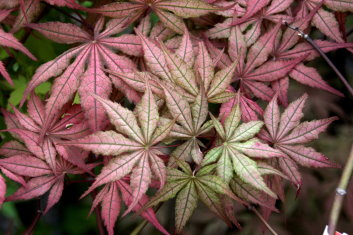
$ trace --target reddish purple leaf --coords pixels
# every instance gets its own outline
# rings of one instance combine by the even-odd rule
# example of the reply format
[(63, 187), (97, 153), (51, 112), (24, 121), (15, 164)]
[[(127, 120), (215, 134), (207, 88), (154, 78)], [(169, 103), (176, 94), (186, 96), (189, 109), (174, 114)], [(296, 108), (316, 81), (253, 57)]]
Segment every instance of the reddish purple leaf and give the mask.
[(6, 198), (6, 201), (22, 200), (26, 200), (38, 197), (42, 195), (48, 191), (56, 181), (56, 177), (51, 175), (52, 176), (43, 176), (34, 178), (27, 182), (26, 186), (24, 186), (19, 189), (12, 195)]

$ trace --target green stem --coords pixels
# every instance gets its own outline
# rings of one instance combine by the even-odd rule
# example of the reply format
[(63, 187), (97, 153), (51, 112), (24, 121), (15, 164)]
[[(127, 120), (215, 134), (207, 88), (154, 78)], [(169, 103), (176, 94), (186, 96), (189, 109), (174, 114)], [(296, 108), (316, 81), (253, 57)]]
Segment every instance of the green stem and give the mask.
[(353, 144), (351, 150), (351, 151), (348, 159), (343, 170), (343, 171), (338, 188), (336, 190), (336, 194), (331, 211), (330, 215), (329, 224), (328, 229), (329, 227), (329, 233), (330, 235), (334, 235), (336, 229), (337, 223), (341, 209), (344, 197), (346, 193), (347, 187), (351, 178), (353, 169)]

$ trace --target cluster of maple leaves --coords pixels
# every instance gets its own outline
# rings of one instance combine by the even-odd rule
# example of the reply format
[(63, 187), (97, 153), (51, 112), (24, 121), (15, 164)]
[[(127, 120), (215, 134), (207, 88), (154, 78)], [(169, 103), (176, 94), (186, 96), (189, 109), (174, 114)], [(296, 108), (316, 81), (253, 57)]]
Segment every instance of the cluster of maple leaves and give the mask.
[[(49, 4), (72, 8), (101, 16), (90, 29), (77, 24), (59, 22), (31, 23), (44, 7), (40, 0), (22, 0), (12, 1), (0, 0), (0, 22), (13, 22), (10, 33), (0, 29), (0, 45), (21, 51), (31, 58), (36, 59), (12, 34), (25, 26), (58, 43), (73, 44), (72, 48), (56, 58), (41, 65), (35, 72), (24, 93), (21, 106), (27, 101), (27, 115), (12, 107), (13, 112), (2, 110), (6, 120), (7, 130), (17, 139), (6, 143), (0, 148), (0, 170), (8, 179), (18, 182), (21, 186), (14, 194), (5, 198), (6, 186), (4, 178), (0, 175), (0, 202), (29, 199), (48, 194), (46, 212), (61, 199), (67, 174), (81, 175), (84, 179), (94, 176), (95, 180), (83, 196), (94, 193), (92, 209), (101, 204), (101, 214), (109, 234), (113, 234), (122, 201), (127, 206), (124, 215), (133, 210), (149, 221), (164, 234), (169, 234), (158, 221), (152, 207), (176, 196), (175, 215), (175, 232), (180, 233), (195, 209), (199, 199), (213, 212), (229, 225), (239, 225), (235, 218), (233, 203), (256, 204), (262, 207), (267, 215), (276, 210), (275, 201), (284, 198), (283, 185), (285, 179), (299, 188), (302, 183), (298, 165), (309, 167), (338, 167), (322, 154), (303, 145), (317, 138), (336, 117), (300, 123), (307, 94), (288, 104), (287, 94), (290, 78), (303, 84), (342, 96), (340, 92), (328, 85), (314, 67), (308, 67), (307, 62), (316, 58), (319, 54), (283, 22), (289, 23), (307, 33), (314, 27), (330, 40), (314, 40), (322, 51), (327, 52), (341, 48), (352, 50), (353, 44), (346, 42), (334, 13), (340, 11), (353, 11), (353, 2), (337, 0), (271, 0), (142, 0), (120, 1), (93, 8), (85, 8), (72, 0), (45, 0)], [(45, 102), (35, 95), (34, 88), (51, 78), (55, 78), (49, 97)], [(13, 83), (4, 66), (0, 61), (0, 72), (11, 85)], [(71, 104), (76, 93), (80, 98), (80, 104)], [(260, 100), (269, 102), (263, 110)], [(156, 192), (151, 198), (147, 197), (147, 191)], [(151, 21), (151, 15), (158, 18), (157, 22)], [(280, 105), (285, 109), (281, 114)]]

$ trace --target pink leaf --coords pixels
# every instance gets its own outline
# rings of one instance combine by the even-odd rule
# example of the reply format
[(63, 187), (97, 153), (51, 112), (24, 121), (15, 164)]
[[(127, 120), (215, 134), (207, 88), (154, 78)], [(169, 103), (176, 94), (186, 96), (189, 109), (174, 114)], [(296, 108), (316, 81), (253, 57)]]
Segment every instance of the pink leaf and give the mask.
[(176, 51), (175, 54), (177, 55), (191, 67), (193, 66), (194, 62), (194, 57), (193, 46), (192, 42), (190, 38), (189, 32), (186, 28), (184, 31), (184, 32), (181, 43), (180, 43), (179, 47)]
[(117, 185), (113, 182), (110, 186), (109, 190), (104, 196), (102, 199), (102, 207), (101, 212), (104, 223), (107, 228), (108, 232), (109, 235), (113, 235), (114, 233), (114, 226), (118, 216), (120, 212), (120, 197), (118, 191)]
[(4, 65), (2, 61), (0, 61), (0, 73), (6, 80), (9, 84), (13, 86), (14, 84)]
[(13, 48), (22, 52), (32, 59), (32, 60), (36, 60), (36, 58), (15, 38), (12, 34), (4, 32), (1, 28), (0, 30), (0, 45), (2, 46), (9, 47)]
[(12, 11), (12, 9), (1, 9), (0, 12), (0, 22), (1, 22), (9, 16)]
[(267, 128), (267, 129), (272, 137), (276, 137), (280, 119), (280, 112), (279, 107), (277, 103), (277, 95), (275, 95), (270, 102), (265, 110), (264, 115), (264, 121)]
[(107, 65), (109, 69), (114, 70), (120, 72), (131, 72), (135, 69), (136, 65), (128, 58), (127, 57), (118, 55), (108, 48), (100, 44), (99, 48), (99, 52), (106, 65)]
[[(95, 197), (92, 203), (91, 209), (89, 213), (90, 215), (94, 210), (102, 201), (106, 196), (110, 188), (110, 184), (106, 184), (99, 192)], [(112, 183), (112, 184), (116, 184), (114, 183), (116, 182)]]
[(121, 153), (139, 150), (139, 149), (143, 149), (140, 144), (126, 138), (124, 136), (113, 131), (107, 131), (103, 132), (97, 132), (91, 135), (78, 140), (73, 140), (69, 142), (65, 143), (66, 144), (82, 148), (88, 151), (92, 151), (96, 154), (100, 154), (108, 156), (111, 155), (116, 156), (121, 154)]
[(49, 39), (59, 43), (63, 43), (70, 44), (87, 41), (91, 39), (90, 35), (84, 31), (79, 27), (75, 25), (67, 23), (55, 22), (47, 22), (49, 23), (28, 24), (27, 26), (39, 32)]
[(253, 80), (265, 82), (269, 82), (274, 81), (285, 76), (299, 63), (305, 58), (301, 57), (296, 59), (287, 61), (270, 61), (265, 63), (258, 68), (252, 72), (247, 74), (244, 78), (249, 80)]
[(52, 171), (51, 170), (45, 162), (39, 159), (29, 155), (18, 155), (7, 158), (4, 158), (0, 159), (0, 166), (18, 175), (33, 177), (36, 177), (46, 175), (51, 173)]
[(167, 63), (163, 53), (161, 49), (159, 48), (152, 42), (138, 31), (136, 29), (136, 32), (140, 38), (142, 43), (144, 53), (144, 57), (148, 67), (157, 75), (159, 76), (163, 79), (168, 81), (172, 81), (171, 75), (167, 67)]
[(299, 164), (308, 167), (339, 167), (339, 165), (331, 162), (327, 157), (320, 153), (316, 152), (313, 148), (309, 147), (306, 147), (298, 145), (294, 146), (286, 145), (279, 145), (278, 148), (279, 149), (288, 155)]
[(95, 181), (91, 186), (81, 197), (83, 197), (89, 194), (93, 190), (97, 187), (104, 184), (118, 180), (130, 173), (135, 164), (136, 164), (143, 153), (142, 151), (138, 151), (131, 154), (126, 154), (119, 157), (114, 158), (102, 169), (101, 173), (97, 176)]
[(40, 128), (39, 127), (33, 120), (33, 119), (28, 116), (21, 113), (18, 109), (13, 106), (12, 105), (12, 109), (13, 109), (18, 121), (19, 121), (20, 125), (26, 129), (33, 132), (38, 132)]
[(279, 128), (277, 134), (277, 140), (279, 140), (295, 127), (299, 125), (300, 121), (300, 120), (303, 116), (303, 112), (302, 111), (305, 104), (306, 99), (308, 98), (308, 94), (304, 94), (304, 95), (295, 101), (290, 104), (283, 113), (281, 117)]
[(92, 96), (92, 94), (99, 96), (103, 98), (108, 99), (111, 92), (111, 84), (110, 80), (101, 69), (103, 67), (101, 63), (101, 59), (98, 53), (96, 46), (93, 45), (91, 51), (88, 68), (84, 74), (81, 79), (81, 84), (79, 88), (79, 92), (81, 99), (81, 104), (85, 112), (85, 115), (89, 125), (90, 129), (95, 132), (103, 129), (105, 125), (104, 119), (105, 121), (107, 118), (103, 105)]
[(288, 135), (281, 139), (281, 144), (300, 144), (307, 143), (313, 140), (318, 138), (318, 136), (320, 133), (325, 131), (330, 124), (334, 121), (338, 119), (337, 117), (332, 117), (326, 119), (316, 120), (308, 122), (304, 122), (299, 125), (293, 129), (293, 131)]
[(18, 142), (16, 141), (10, 141), (1, 146), (0, 151), (0, 155), (7, 157), (10, 157), (16, 155), (20, 155), (24, 154), (26, 155), (30, 155), (31, 153), (27, 148)]
[(273, 96), (274, 93), (272, 89), (265, 84), (260, 82), (250, 81), (243, 81), (243, 83), (242, 84), (245, 89), (247, 94), (252, 94), (257, 97), (261, 99), (266, 101), (270, 101)]
[(84, 47), (80, 46), (82, 47), (79, 47), (73, 48), (65, 52), (53, 60), (45, 63), (40, 66), (39, 66), (28, 85), (23, 95), (23, 97), (21, 101), (21, 106), (23, 105), (27, 97), (33, 90), (36, 87), (43, 82), (47, 81), (49, 78), (58, 76), (59, 75), (63, 72), (65, 68), (69, 65), (72, 58), (82, 51)]
[[(147, 220), (161, 232), (166, 235), (170, 234), (162, 227), (158, 221), (154, 212), (151, 208), (148, 209), (144, 210), (141, 214), (141, 216)], [(117, 182), (117, 183), (122, 193), (122, 197), (126, 205), (130, 205), (132, 201), (132, 191), (129, 185), (122, 181)], [(135, 212), (140, 211), (143, 206), (148, 202), (148, 198), (145, 194), (133, 209)]]
[(45, 137), (43, 143), (42, 147), (45, 159), (47, 163), (53, 171), (55, 174), (56, 170), (56, 166), (57, 162), (56, 161), (56, 157), (57, 153), (55, 148), (54, 147), (52, 142), (49, 138)]
[(298, 170), (298, 167), (294, 161), (289, 158), (279, 158), (278, 160), (279, 166), (283, 172), (287, 175), (292, 182), (296, 184), (298, 188), (301, 186), (302, 182), (302, 178)]
[(46, 116), (47, 120), (42, 130), (42, 133), (47, 130), (49, 124), (48, 121), (55, 116), (59, 112), (63, 105), (69, 101), (73, 96), (79, 85), (79, 79), (83, 72), (85, 62), (88, 56), (89, 47), (82, 52), (80, 54), (70, 66), (66, 70), (61, 76), (56, 79), (52, 87), (52, 93), (46, 104)]
[(11, 30), (11, 34), (12, 33), (16, 32), (26, 24), (27, 24), (33, 20), (40, 14), (41, 10), (41, 6), (39, 1), (37, 0), (28, 0), (26, 1), (21, 3), (20, 10), (18, 15), (15, 21)]
[(205, 90), (208, 90), (211, 82), (214, 77), (214, 67), (213, 62), (203, 42), (199, 42), (199, 51), (198, 55), (196, 59), (196, 63), (195, 65), (198, 71)]
[(163, 188), (166, 181), (166, 170), (165, 165), (162, 159), (158, 157), (159, 156), (153, 154), (152, 156), (151, 154), (149, 161), (150, 161), (150, 165), (153, 173), (156, 175), (160, 182), (159, 187), (160, 189)]
[(254, 15), (266, 6), (270, 1), (268, 0), (250, 0), (248, 1), (247, 2), (246, 12), (240, 19), (236, 19), (233, 23), (232, 25), (236, 25), (240, 24), (244, 22), (248, 19)]
[(146, 192), (151, 181), (151, 169), (150, 169), (148, 160), (149, 156), (145, 153), (140, 159), (138, 164), (133, 170), (131, 176), (130, 184), (133, 191), (132, 193), (133, 195), (133, 199), (127, 210), (124, 214), (126, 214), (132, 210), (137, 204), (141, 199)]
[(145, 6), (134, 1), (135, 2), (115, 2), (108, 4), (104, 5), (101, 7), (97, 9), (92, 9), (96, 12), (102, 14), (102, 15), (111, 17), (116, 18), (134, 17), (136, 15), (140, 15), (143, 11)]
[(244, 60), (246, 57), (247, 47), (244, 35), (243, 35), (239, 26), (235, 26), (231, 31), (231, 34), (229, 40), (229, 50), (228, 48), (229, 55), (233, 61), (239, 58), (239, 63), (238, 68), (241, 68), (241, 70), (244, 66), (245, 61)]
[(327, 11), (321, 8), (317, 12), (314, 16), (313, 19), (312, 24), (316, 26), (321, 32), (330, 38), (338, 42), (344, 42), (342, 35), (339, 29), (338, 23), (333, 13)]
[(5, 199), (6, 189), (6, 184), (4, 179), (0, 174), (0, 209)]
[(44, 113), (45, 115), (45, 109), (44, 105), (38, 96), (34, 93), (32, 93), (30, 98), (27, 104), (27, 110), (29, 115), (35, 122), (37, 124), (41, 127), (44, 123), (45, 118)]
[(60, 199), (62, 195), (64, 187), (64, 176), (59, 176), (56, 180), (55, 184), (54, 184), (49, 193), (49, 194), (46, 207), (44, 211), (44, 214), (46, 214)]
[(26, 200), (38, 197), (42, 195), (48, 191), (55, 182), (57, 177), (53, 176), (40, 176), (42, 177), (37, 177), (30, 180), (25, 187), (22, 187), (19, 189), (12, 195), (7, 198), (6, 197), (6, 201), (25, 200)]
[(44, 154), (42, 148), (39, 144), (39, 136), (35, 133), (30, 131), (18, 129), (11, 129), (8, 131), (10, 131), (19, 135), (24, 142), (28, 150), (32, 153), (39, 158), (44, 160)]
[(24, 179), (22, 179), (24, 178), (20, 176), (15, 174), (8, 170), (4, 168), (1, 168), (0, 166), (0, 169), (3, 173), (5, 175), (10, 179), (23, 185), (24, 187), (26, 184), (26, 183)]
[(249, 53), (247, 59), (246, 67), (245, 71), (250, 71), (265, 62), (272, 51), (272, 50), (276, 36), (280, 28), (281, 24), (278, 23), (278, 24), (269, 31), (259, 38), (257, 42), (250, 48)]
[(319, 74), (315, 68), (305, 66), (304, 64), (298, 64), (289, 74), (289, 76), (299, 82), (309, 86), (311, 87), (318, 88), (328, 91), (339, 96), (343, 96), (343, 94), (339, 91), (335, 89), (330, 86), (322, 79), (320, 74)]
[[(280, 58), (294, 58), (299, 57), (303, 55), (307, 54), (309, 55), (305, 58), (306, 62), (314, 59), (319, 56), (319, 54), (309, 43), (305, 42), (297, 44), (293, 49), (287, 51), (280, 54)], [(324, 53), (336, 50), (342, 48), (353, 48), (353, 43), (340, 43), (328, 41), (320, 40), (314, 40), (315, 43)]]
[(341, 11), (343, 12), (348, 11), (353, 12), (353, 3), (349, 1), (339, 0), (327, 0), (323, 3), (333, 10), (337, 11)]
[(128, 55), (137, 56), (141, 56), (143, 53), (140, 39), (136, 35), (125, 34), (118, 37), (103, 38), (100, 42), (103, 44), (109, 47), (115, 48), (123, 52)]
[(266, 12), (268, 15), (271, 14), (275, 14), (286, 10), (294, 1), (295, 0), (273, 0), (269, 6), (267, 7)]
[(288, 76), (285, 77), (272, 82), (271, 85), (272, 89), (278, 94), (278, 98), (282, 105), (286, 107), (288, 106), (288, 102), (287, 93), (289, 85), (289, 80)]

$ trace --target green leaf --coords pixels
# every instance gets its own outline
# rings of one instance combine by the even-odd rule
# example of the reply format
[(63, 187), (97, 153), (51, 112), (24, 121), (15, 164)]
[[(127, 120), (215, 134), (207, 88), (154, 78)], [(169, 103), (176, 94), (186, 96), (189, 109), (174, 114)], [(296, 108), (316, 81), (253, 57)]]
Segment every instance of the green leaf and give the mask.
[(188, 220), (197, 206), (198, 197), (197, 194), (194, 182), (192, 181), (191, 181), (181, 190), (176, 199), (176, 205), (175, 209), (176, 213), (175, 221), (176, 225), (176, 232), (178, 233), (182, 232), (182, 230)]

